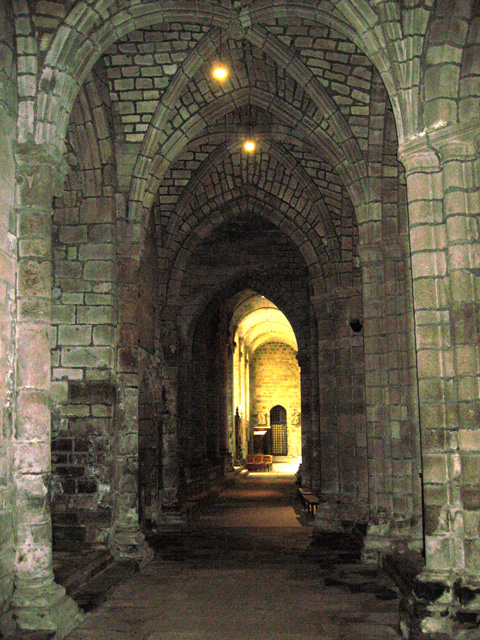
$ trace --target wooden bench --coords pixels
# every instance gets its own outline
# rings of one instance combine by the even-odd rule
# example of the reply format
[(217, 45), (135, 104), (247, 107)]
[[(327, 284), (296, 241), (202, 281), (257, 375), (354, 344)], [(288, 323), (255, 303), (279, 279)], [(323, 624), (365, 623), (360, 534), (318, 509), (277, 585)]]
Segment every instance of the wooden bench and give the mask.
[(318, 497), (308, 488), (299, 488), (298, 492), (304, 507), (304, 509), (308, 511), (313, 517), (318, 509), (320, 501)]

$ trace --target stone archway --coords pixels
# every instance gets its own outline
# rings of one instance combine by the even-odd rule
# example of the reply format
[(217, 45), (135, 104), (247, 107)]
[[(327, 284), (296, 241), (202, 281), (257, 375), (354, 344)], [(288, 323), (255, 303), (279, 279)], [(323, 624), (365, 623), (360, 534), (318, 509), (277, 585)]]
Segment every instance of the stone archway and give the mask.
[[(183, 350), (192, 346), (195, 323), (214, 297), (243, 280), (261, 282), (299, 314), (291, 319), (308, 348), (299, 350), (302, 375), (306, 375), (310, 413), (319, 428), (309, 430), (312, 452), (333, 451), (338, 464), (319, 482), (321, 462), (313, 456), (309, 482), (340, 508), (335, 520), (361, 518), (346, 503), (362, 504), (361, 519), (371, 518), (364, 559), (376, 561), (389, 551), (420, 547), (420, 430), (422, 435), (427, 566), (420, 580), (442, 584), (442, 600), (425, 604), (425, 625), (437, 632), (451, 631), (464, 593), (475, 599), (478, 515), (478, 357), (478, 233), (473, 222), (478, 213), (478, 9), (475, 2), (394, 3), (383, 0), (255, 3), (233, 10), (207, 2), (105, 2), (33, 3), (16, 0), (1, 13), (4, 64), (0, 86), (2, 145), (6, 158), (2, 207), (4, 286), (6, 443), (1, 468), (7, 468), (7, 505), (18, 503), (8, 540), (17, 540), (17, 565), (8, 551), (8, 580), (21, 623), (38, 624), (40, 610), (69, 604), (52, 584), (47, 489), (50, 472), (50, 394), (54, 393), (55, 432), (89, 429), (98, 444), (115, 422), (114, 457), (117, 461), (116, 508), (124, 526), (116, 542), (123, 549), (141, 547), (132, 474), (137, 459), (139, 364), (138, 282), (145, 282), (144, 246), (154, 234), (158, 272), (155, 277), (161, 305), (154, 311), (155, 352), (162, 364), (166, 444), (174, 451), (177, 428), (176, 383)], [(191, 259), (221, 227), (251, 213), (280, 229), (304, 261), (293, 261), (309, 285), (282, 298), (267, 276), (248, 261), (208, 284)], [(237, 72), (230, 85), (210, 86), (204, 74), (222, 31)], [(232, 140), (254, 123), (265, 140), (264, 152), (247, 169), (240, 161)], [(67, 401), (79, 381), (91, 390), (118, 383), (115, 403)], [(70, 487), (93, 487), (95, 478), (80, 475), (80, 451), (66, 439)], [(340, 433), (360, 457), (352, 484), (352, 469), (340, 455)], [(33, 576), (38, 588), (38, 608), (25, 598)], [(69, 125), (82, 156), (75, 161), (66, 133)], [(174, 47), (163, 35), (170, 30), (180, 43)], [(64, 190), (65, 150), (70, 169)], [(16, 121), (18, 137), (15, 150), (11, 131)], [(341, 396), (344, 378), (351, 395)], [(336, 402), (329, 402), (333, 382)], [(174, 486), (166, 491), (174, 503)], [(356, 318), (362, 327), (351, 333)]]

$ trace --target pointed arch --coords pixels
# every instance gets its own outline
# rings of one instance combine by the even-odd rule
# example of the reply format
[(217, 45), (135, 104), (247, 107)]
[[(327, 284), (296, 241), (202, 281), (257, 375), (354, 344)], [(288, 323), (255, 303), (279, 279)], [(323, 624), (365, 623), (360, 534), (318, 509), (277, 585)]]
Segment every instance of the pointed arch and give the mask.
[(220, 283), (200, 300), (190, 318), (185, 333), (185, 349), (187, 353), (191, 352), (196, 326), (205, 309), (216, 300), (226, 300), (246, 289), (250, 289), (262, 294), (277, 306), (287, 318), (292, 326), (297, 341), (299, 353), (307, 353), (310, 338), (309, 334), (308, 311), (299, 299), (293, 295), (291, 291), (284, 286), (282, 282), (277, 281), (273, 282), (258, 271), (251, 270), (227, 283)]
[[(331, 255), (332, 259), (338, 258), (339, 247), (340, 242), (338, 236), (322, 194), (311, 178), (289, 153), (274, 141), (263, 139), (258, 153), (263, 154), (264, 152), (275, 159), (279, 165), (288, 168), (289, 173), (302, 187), (302, 197), (311, 204), (310, 214), (304, 220), (304, 225), (310, 225), (311, 234), (317, 234), (329, 241), (326, 249)], [(198, 194), (216, 172), (218, 168), (227, 157), (238, 151), (238, 141), (222, 143), (203, 163), (198, 169), (178, 199), (174, 214), (170, 218), (170, 222), (164, 231), (172, 237), (182, 233), (180, 227), (189, 220), (185, 216), (189, 211), (192, 216), (194, 203), (192, 199), (194, 194)], [(234, 185), (232, 192), (238, 189), (238, 196), (242, 195), (240, 191), (246, 185)], [(278, 193), (272, 192), (272, 195), (279, 197)], [(298, 214), (303, 214), (303, 210), (299, 210)], [(290, 142), (297, 141), (288, 138)], [(259, 186), (252, 183), (252, 187)], [(293, 211), (296, 207), (292, 203)]]
[[(352, 158), (360, 159), (362, 155), (348, 124), (335, 103), (309, 68), (295, 53), (261, 26), (251, 27), (246, 34), (246, 39), (263, 51), (279, 66), (286, 69), (288, 74), (302, 87), (317, 107), (319, 115), (317, 131), (324, 133), (331, 140), (337, 150), (341, 152), (341, 145), (348, 144)], [(139, 153), (130, 192), (130, 201), (142, 201), (142, 181), (146, 175), (155, 173), (154, 162), (159, 153), (161, 142), (165, 137), (165, 128), (181, 95), (186, 89), (191, 78), (200, 68), (204, 61), (205, 54), (212, 47), (210, 34), (203, 38), (199, 45), (192, 51), (167, 91), (162, 101), (158, 106), (151, 120)], [(198, 117), (200, 121), (224, 111), (247, 104), (251, 99), (268, 108), (271, 102), (271, 96), (258, 90), (246, 89), (227, 93), (214, 103), (214, 108), (205, 108)], [(293, 116), (285, 106), (283, 110), (283, 120), (287, 122)], [(347, 156), (339, 152), (339, 159), (345, 160)], [(176, 139), (174, 147), (178, 147), (180, 140)]]
[[(250, 195), (244, 199), (227, 200), (215, 211), (189, 232), (183, 240), (173, 260), (167, 286), (166, 305), (175, 307), (179, 304), (182, 284), (187, 265), (197, 246), (216, 229), (226, 222), (242, 218), (247, 211), (247, 216), (256, 216), (272, 223), (280, 230), (290, 237), (302, 256), (309, 273), (310, 285), (314, 295), (321, 295), (325, 290), (330, 279), (335, 280), (336, 276), (335, 266), (331, 264), (325, 254), (318, 256), (319, 252), (312, 243), (310, 238), (292, 221), (288, 221), (279, 207), (280, 203), (276, 200), (269, 204)], [(324, 274), (324, 267), (327, 263), (331, 266)]]

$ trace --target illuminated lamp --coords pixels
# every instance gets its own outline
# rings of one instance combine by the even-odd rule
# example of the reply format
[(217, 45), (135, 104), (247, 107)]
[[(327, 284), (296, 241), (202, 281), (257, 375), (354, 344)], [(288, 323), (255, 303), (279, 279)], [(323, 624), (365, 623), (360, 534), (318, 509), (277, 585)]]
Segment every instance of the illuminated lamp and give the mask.
[(225, 81), (228, 77), (229, 75), (229, 71), (228, 67), (224, 64), (220, 62), (215, 64), (212, 70), (212, 74), (213, 78), (220, 82), (221, 82)]
[(248, 139), (244, 142), (243, 147), (244, 151), (248, 153), (253, 153), (256, 149), (256, 143), (253, 139)]

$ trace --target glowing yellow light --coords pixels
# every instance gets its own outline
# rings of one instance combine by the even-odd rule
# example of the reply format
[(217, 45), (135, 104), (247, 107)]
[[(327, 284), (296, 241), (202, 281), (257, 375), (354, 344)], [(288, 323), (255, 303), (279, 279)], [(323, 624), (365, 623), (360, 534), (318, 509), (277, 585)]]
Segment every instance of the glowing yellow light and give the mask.
[(246, 140), (244, 143), (243, 148), (246, 152), (251, 153), (253, 153), (254, 152), (256, 148), (256, 144), (255, 141), (251, 140)]
[(229, 74), (228, 66), (227, 68), (223, 63), (219, 63), (213, 67), (212, 73), (213, 77), (220, 82), (226, 80)]

